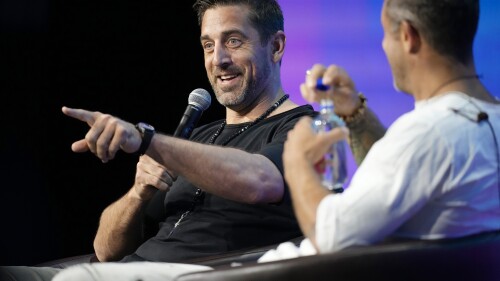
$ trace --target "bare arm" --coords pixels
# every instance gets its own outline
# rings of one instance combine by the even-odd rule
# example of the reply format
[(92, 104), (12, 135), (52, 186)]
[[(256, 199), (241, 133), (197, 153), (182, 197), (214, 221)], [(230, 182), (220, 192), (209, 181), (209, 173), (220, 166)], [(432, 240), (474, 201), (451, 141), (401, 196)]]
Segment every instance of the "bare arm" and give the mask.
[(201, 144), (167, 136), (156, 134), (147, 152), (151, 157), (161, 163), (176, 163), (168, 167), (177, 174), (182, 175), (195, 185), (208, 192), (231, 200), (248, 203), (264, 203), (280, 201), (284, 193), (284, 183), (281, 174), (276, 166), (267, 158), (261, 155), (249, 153), (238, 149)]
[[(176, 175), (182, 175), (195, 185), (209, 192), (227, 199), (248, 203), (262, 203), (277, 202), (281, 200), (284, 193), (284, 184), (283, 179), (277, 167), (268, 159), (261, 155), (248, 153), (242, 150), (197, 143), (160, 134), (155, 134), (146, 153)], [(120, 149), (128, 153), (137, 152), (141, 143), (141, 137), (134, 125), (108, 114), (64, 107), (63, 112), (69, 116), (85, 122), (91, 127), (85, 138), (72, 144), (73, 151), (78, 152), (91, 151), (104, 162), (114, 158), (116, 152)]]
[(149, 201), (158, 189), (166, 190), (171, 186), (173, 179), (164, 167), (147, 156), (141, 156), (137, 165), (137, 169), (134, 186), (121, 198), (106, 208), (103, 212), (100, 219), (99, 226), (94, 242), (94, 247), (97, 258), (101, 261), (116, 261), (133, 252), (140, 244), (144, 240), (143, 233), (143, 212)]
[(114, 261), (118, 260), (131, 253), (136, 249), (142, 240), (142, 210), (145, 205), (143, 201), (133, 195), (133, 188), (128, 193), (105, 209), (102, 214), (100, 219), (99, 226), (94, 242), (94, 249), (97, 257), (101, 262)]
[(379, 120), (377, 116), (368, 108), (366, 109), (359, 118), (359, 119), (351, 123), (347, 123), (347, 127), (349, 128), (350, 132), (348, 140), (356, 162), (359, 166), (361, 164), (371, 147), (376, 141), (383, 137), (386, 131), (386, 129)]

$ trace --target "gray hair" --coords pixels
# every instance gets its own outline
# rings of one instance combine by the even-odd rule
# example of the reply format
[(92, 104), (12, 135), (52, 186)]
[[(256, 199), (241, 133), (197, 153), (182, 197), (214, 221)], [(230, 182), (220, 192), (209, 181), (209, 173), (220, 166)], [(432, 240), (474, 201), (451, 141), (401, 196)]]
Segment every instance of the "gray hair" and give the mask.
[(403, 21), (408, 21), (433, 48), (439, 53), (443, 55), (448, 56), (460, 62), (465, 63), (472, 57), (473, 42), (477, 29), (479, 17), (479, 0), (386, 0), (385, 5), (387, 16), (397, 31), (399, 24)]

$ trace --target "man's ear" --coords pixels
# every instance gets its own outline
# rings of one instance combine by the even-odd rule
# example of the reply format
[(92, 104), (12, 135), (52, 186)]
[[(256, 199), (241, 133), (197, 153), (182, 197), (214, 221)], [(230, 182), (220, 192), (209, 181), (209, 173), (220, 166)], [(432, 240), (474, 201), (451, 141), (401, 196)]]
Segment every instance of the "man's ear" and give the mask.
[(272, 53), (271, 53), (273, 61), (276, 63), (280, 61), (283, 57), (286, 43), (286, 37), (283, 31), (279, 31), (274, 34), (272, 39), (271, 42)]
[(421, 48), (422, 43), (422, 39), (420, 34), (418, 30), (408, 21), (403, 21), (401, 22), (400, 31), (400, 38), (405, 50), (406, 51), (412, 54), (417, 53)]

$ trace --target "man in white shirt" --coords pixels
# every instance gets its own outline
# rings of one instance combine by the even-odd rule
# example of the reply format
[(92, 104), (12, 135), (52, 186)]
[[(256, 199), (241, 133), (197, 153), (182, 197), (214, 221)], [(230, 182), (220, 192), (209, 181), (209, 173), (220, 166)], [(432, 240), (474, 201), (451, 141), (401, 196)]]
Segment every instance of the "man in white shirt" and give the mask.
[[(373, 244), (388, 238), (399, 237), (421, 239), (437, 239), (459, 237), (500, 229), (499, 175), (500, 102), (491, 95), (481, 82), (475, 68), (472, 49), (479, 16), (479, 1), (464, 0), (450, 1), (418, 0), (385, 0), (381, 14), (381, 22), (385, 33), (382, 45), (392, 70), (396, 89), (414, 96), (416, 108), (396, 120), (385, 133), (383, 127), (366, 105), (366, 99), (357, 92), (353, 81), (340, 66), (315, 64), (309, 71), (301, 88), (304, 98), (310, 102), (316, 102), (325, 97), (334, 99), (336, 113), (346, 121), (347, 128), (341, 128), (316, 136), (311, 129), (311, 118), (304, 118), (289, 133), (284, 155), (285, 178), (290, 187), (295, 212), (303, 232), (314, 247), (320, 253), (337, 251), (351, 246)], [(332, 194), (322, 187), (314, 167), (330, 144), (347, 136), (360, 166), (345, 193)], [(281, 257), (275, 250), (266, 254), (260, 261), (268, 261)], [(331, 89), (322, 92), (316, 88), (318, 78)]]

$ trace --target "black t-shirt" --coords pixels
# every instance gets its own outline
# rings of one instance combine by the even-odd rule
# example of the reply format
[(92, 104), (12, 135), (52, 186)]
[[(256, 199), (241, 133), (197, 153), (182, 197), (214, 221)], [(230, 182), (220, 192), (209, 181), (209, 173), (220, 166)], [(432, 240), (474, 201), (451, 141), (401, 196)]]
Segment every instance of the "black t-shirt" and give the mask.
[[(127, 257), (122, 261), (144, 260), (168, 262), (174, 262), (214, 255), (230, 251), (275, 244), (302, 235), (293, 212), (291, 200), (285, 183), (285, 196), (279, 204), (245, 204), (222, 198), (212, 194), (204, 192), (200, 200), (193, 204), (197, 188), (183, 177), (179, 177), (167, 193), (157, 196), (165, 196), (163, 204), (160, 209), (162, 217), (158, 233), (140, 246), (134, 255)], [(303, 115), (313, 116), (315, 113), (310, 105), (304, 105), (283, 113), (262, 120), (228, 142), (225, 146), (243, 149), (248, 152), (260, 154), (270, 159), (283, 174), (282, 159), (283, 145), (288, 132)], [(190, 140), (201, 143), (208, 143), (221, 124), (221, 120), (200, 127), (194, 130)], [(234, 124), (226, 125), (213, 144), (217, 145), (249, 123)], [(174, 225), (187, 210), (189, 211), (174, 230)], [(156, 198), (153, 202), (158, 205), (162, 204), (163, 199)]]

